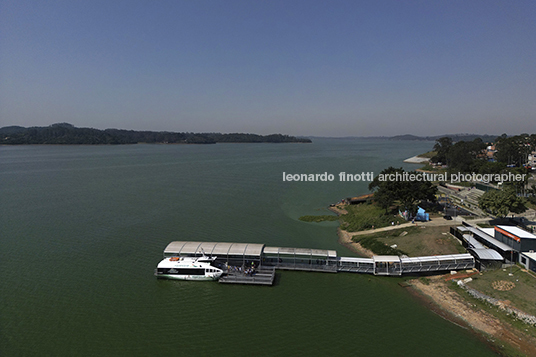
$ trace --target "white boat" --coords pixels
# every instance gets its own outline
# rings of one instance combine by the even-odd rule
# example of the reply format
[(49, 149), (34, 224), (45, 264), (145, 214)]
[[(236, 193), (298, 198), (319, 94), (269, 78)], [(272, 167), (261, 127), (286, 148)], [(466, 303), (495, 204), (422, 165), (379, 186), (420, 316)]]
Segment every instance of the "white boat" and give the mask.
[(158, 265), (155, 271), (155, 275), (160, 278), (187, 280), (197, 281), (212, 280), (218, 280), (224, 271), (213, 265), (216, 257), (200, 256), (202, 257), (168, 257), (162, 260)]

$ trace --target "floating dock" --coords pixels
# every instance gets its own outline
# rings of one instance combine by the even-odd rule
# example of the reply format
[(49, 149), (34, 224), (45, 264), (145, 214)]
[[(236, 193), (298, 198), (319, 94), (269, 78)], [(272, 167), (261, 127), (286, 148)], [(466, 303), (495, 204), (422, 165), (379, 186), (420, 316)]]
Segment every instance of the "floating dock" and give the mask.
[[(469, 269), (476, 267), (474, 257), (470, 254), (461, 254), (415, 257), (383, 256), (373, 256), (372, 258), (338, 257), (337, 251), (305, 248), (267, 247), (263, 244), (253, 243), (198, 242), (188, 241), (173, 241), (164, 249), (164, 256), (186, 256), (193, 257), (205, 255), (217, 257), (216, 262), (223, 266), (227, 272), (218, 280), (222, 283), (265, 285), (272, 285), (275, 280), (275, 269), (334, 273), (341, 272), (360, 273), (389, 276), (400, 276), (404, 274), (412, 274)], [(254, 267), (253, 271), (248, 271), (247, 267)]]
[(218, 279), (220, 283), (237, 284), (267, 285), (273, 285), (275, 277), (275, 268), (258, 267), (253, 274), (245, 274), (241, 271), (235, 272), (228, 272)]

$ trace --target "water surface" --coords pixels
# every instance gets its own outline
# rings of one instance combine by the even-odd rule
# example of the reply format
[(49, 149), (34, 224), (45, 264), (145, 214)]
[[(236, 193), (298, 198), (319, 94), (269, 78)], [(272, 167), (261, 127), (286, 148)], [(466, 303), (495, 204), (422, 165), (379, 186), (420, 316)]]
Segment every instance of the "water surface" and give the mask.
[(342, 198), (367, 193), (368, 182), (283, 182), (282, 173), (347, 173), (378, 172), (389, 166), (416, 168), (401, 162), (406, 158), (429, 150), (434, 143), (396, 141), (316, 139), (313, 144), (131, 145), (127, 146), (0, 146), (0, 356), (84, 356), (107, 355), (154, 356), (167, 354), (180, 355), (368, 355), (413, 356), (492, 355), (489, 349), (464, 330), (442, 319), (419, 304), (398, 285), (398, 279), (355, 274), (281, 272), (274, 287), (224, 285), (211, 282), (189, 282), (158, 280), (152, 275), (165, 247), (171, 240), (186, 240), (263, 243), (274, 246), (305, 247), (337, 250), (340, 255), (354, 255), (337, 243), (336, 223), (313, 224), (297, 221), (300, 215), (328, 213), (326, 206)]

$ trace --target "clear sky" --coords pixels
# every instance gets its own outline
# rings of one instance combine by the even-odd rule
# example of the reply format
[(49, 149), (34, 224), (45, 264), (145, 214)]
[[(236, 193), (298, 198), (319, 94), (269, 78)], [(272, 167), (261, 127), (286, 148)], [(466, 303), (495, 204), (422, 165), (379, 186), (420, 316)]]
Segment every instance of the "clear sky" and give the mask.
[(43, 126), (58, 122), (68, 122), (80, 127), (201, 132), (251, 132), (260, 134), (281, 133), (294, 135), (347, 136), (395, 135), (399, 134), (436, 135), (449, 133), (514, 134), (536, 131), (536, 2), (532, 0), (500, 1), (487, 0), (409, 1), (342, 1), (290, 0), (144, 1), (128, 0), (54, 1), (0, 0), (0, 125)]

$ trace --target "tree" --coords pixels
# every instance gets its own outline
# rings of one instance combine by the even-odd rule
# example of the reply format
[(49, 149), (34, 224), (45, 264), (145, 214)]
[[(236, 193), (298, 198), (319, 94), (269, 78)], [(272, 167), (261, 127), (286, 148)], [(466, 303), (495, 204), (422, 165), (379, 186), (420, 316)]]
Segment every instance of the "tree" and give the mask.
[(527, 190), (527, 198), (531, 204), (536, 204), (536, 184), (532, 184), (531, 186), (532, 187)]
[(436, 140), (436, 143), (432, 149), (438, 153), (435, 156), (431, 158), (431, 161), (435, 163), (439, 163), (448, 164), (447, 162), (447, 158), (448, 152), (452, 145), (452, 138), (448, 137), (443, 137)]
[(508, 212), (519, 213), (525, 212), (526, 208), (521, 198), (517, 196), (514, 189), (509, 187), (499, 191), (495, 190), (488, 191), (479, 198), (479, 205), (482, 210), (490, 212), (491, 214), (500, 217), (505, 217), (510, 213)]
[(374, 191), (374, 199), (381, 207), (387, 210), (395, 201), (399, 201), (402, 207), (410, 212), (410, 214), (415, 215), (417, 211), (417, 206), (422, 200), (435, 201), (436, 199), (437, 188), (430, 181), (406, 180), (401, 179), (389, 180), (383, 180), (379, 179), (398, 174), (400, 178), (404, 178), (404, 172), (407, 176), (418, 173), (412, 172), (406, 172), (401, 168), (397, 168), (389, 167), (381, 172), (369, 185), (369, 190)]
[(449, 163), (449, 168), (451, 171), (466, 172), (476, 171), (475, 169), (478, 165), (477, 160), (483, 158), (483, 151), (486, 147), (486, 144), (479, 138), (472, 141), (460, 141), (454, 144), (449, 150), (447, 155), (447, 159)]
[(378, 204), (387, 211), (394, 202), (396, 198), (393, 194), (397, 189), (396, 186), (396, 182), (392, 181), (380, 181), (379, 177), (383, 174), (384, 175), (394, 174), (398, 173), (401, 174), (405, 171), (401, 168), (390, 167), (383, 170), (380, 175), (376, 176), (373, 180), (369, 185), (369, 190), (374, 191), (374, 199), (376, 202)]
[(505, 163), (508, 165), (521, 166), (526, 163), (528, 154), (529, 154), (532, 148), (534, 138), (526, 134), (510, 137), (500, 136), (502, 137), (497, 138), (496, 148), (497, 152), (495, 155), (496, 160), (500, 162)]

